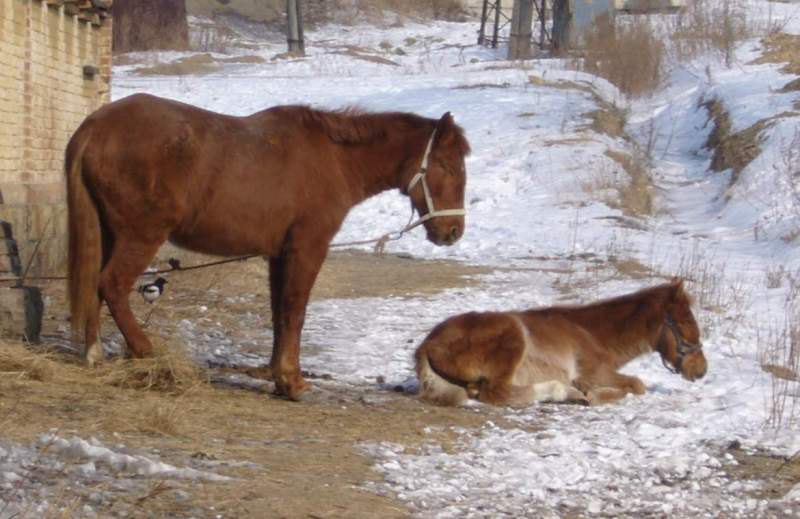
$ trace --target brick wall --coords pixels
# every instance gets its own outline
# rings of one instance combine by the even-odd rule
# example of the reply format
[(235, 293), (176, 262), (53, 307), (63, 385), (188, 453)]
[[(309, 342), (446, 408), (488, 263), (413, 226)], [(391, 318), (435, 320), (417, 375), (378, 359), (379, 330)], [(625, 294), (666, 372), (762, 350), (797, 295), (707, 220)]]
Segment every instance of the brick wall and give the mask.
[[(39, 274), (57, 272), (63, 268), (66, 252), (66, 217), (63, 166), (64, 151), (70, 136), (87, 115), (109, 100), (111, 64), (111, 20), (81, 7), (92, 2), (49, 0), (0, 0), (0, 221), (9, 222), (22, 257), (22, 263), (26, 265), (37, 242), (42, 239), (30, 272)], [(85, 66), (95, 67), (99, 72), (93, 76), (84, 74)]]

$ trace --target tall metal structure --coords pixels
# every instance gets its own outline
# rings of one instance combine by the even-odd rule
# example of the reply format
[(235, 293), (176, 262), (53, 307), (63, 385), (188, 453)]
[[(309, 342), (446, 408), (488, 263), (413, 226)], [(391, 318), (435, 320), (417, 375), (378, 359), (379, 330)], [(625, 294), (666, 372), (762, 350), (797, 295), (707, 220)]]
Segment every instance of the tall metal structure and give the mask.
[[(483, 0), (481, 14), (480, 28), (478, 38), (478, 44), (490, 47), (497, 48), (498, 42), (505, 39), (499, 35), (507, 25), (511, 24), (511, 34), (509, 55), (510, 59), (524, 58), (529, 51), (526, 42), (520, 41), (523, 36), (542, 49), (551, 45), (551, 32), (547, 28), (548, 8), (548, 2), (550, 6), (550, 10), (552, 14), (552, 0), (506, 0), (505, 4), (507, 9), (513, 2), (513, 13), (511, 19), (503, 10), (503, 0)], [(533, 19), (538, 25), (538, 41), (534, 41), (535, 36), (532, 31)], [(532, 7), (534, 12), (530, 13)]]
[[(478, 39), (478, 44), (497, 48), (500, 30), (504, 28), (511, 21), (502, 11), (502, 0), (483, 0), (481, 22)], [(486, 29), (488, 23), (492, 23), (492, 31), (491, 38), (487, 38)], [(501, 19), (503, 20), (501, 25)]]

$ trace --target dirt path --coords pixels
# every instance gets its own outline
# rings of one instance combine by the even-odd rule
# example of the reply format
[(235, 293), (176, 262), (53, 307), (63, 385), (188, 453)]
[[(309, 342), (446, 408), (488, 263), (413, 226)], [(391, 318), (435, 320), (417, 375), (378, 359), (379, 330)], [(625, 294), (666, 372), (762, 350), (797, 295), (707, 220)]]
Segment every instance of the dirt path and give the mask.
[[(363, 389), (327, 380), (314, 380), (316, 391), (302, 403), (290, 402), (267, 395), (270, 385), (250, 384), (250, 390), (207, 382), (206, 374), (181, 375), (168, 356), (146, 375), (167, 381), (160, 390), (116, 387), (130, 362), (112, 362), (102, 370), (86, 370), (70, 355), (29, 355), (20, 344), (8, 343), (14, 361), (4, 358), (0, 370), (14, 375), (0, 377), (0, 419), (6, 438), (29, 445), (43, 432), (54, 428), (62, 436), (96, 437), (109, 444), (119, 444), (177, 466), (199, 468), (215, 464), (214, 472), (237, 478), (229, 483), (190, 483), (170, 480), (133, 482), (135, 491), (116, 491), (105, 483), (69, 486), (69, 481), (49, 481), (53, 494), (62, 493), (70, 509), (79, 510), (99, 489), (115, 497), (93, 505), (100, 515), (230, 517), (407, 517), (407, 508), (392, 499), (363, 490), (363, 484), (377, 477), (359, 446), (365, 443), (396, 442), (412, 449), (424, 441), (435, 441), (447, 447), (454, 437), (453, 427), (477, 428), (489, 418), (504, 424), (501, 412), (438, 408), (420, 404), (413, 396), (387, 390), (365, 394)], [(313, 294), (314, 299), (374, 296), (431, 294), (443, 289), (474, 284), (484, 269), (440, 261), (428, 262), (405, 257), (335, 252), (326, 263)], [(264, 263), (258, 260), (170, 276), (167, 293), (158, 304), (157, 326), (147, 331), (162, 342), (175, 343), (175, 332), (168, 323), (197, 317), (198, 300), (212, 308), (216, 319), (234, 331), (243, 312), (268, 312)], [(44, 348), (65, 343), (67, 310), (62, 287), (53, 284), (45, 290), (47, 301)], [(134, 296), (136, 314), (143, 317), (150, 310)], [(184, 266), (203, 260), (193, 255), (181, 255)], [(105, 334), (115, 329), (106, 315), (103, 324)], [(231, 460), (250, 463), (242, 466), (225, 466)]]

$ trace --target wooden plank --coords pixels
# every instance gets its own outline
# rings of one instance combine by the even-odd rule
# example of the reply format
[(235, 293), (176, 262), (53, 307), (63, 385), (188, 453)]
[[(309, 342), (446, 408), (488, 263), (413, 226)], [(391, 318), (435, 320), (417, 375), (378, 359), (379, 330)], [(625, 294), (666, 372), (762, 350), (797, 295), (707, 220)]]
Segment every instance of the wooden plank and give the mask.
[(53, 7), (60, 7), (64, 4), (63, 0), (46, 0), (47, 5)]

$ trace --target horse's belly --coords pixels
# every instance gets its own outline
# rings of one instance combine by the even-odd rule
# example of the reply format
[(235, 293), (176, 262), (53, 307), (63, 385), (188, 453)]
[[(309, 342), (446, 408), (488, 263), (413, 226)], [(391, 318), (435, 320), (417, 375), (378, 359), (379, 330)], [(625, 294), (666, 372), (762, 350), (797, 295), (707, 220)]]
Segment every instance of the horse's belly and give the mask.
[(226, 229), (220, 229), (216, 226), (195, 225), (191, 230), (176, 230), (169, 237), (170, 242), (182, 248), (201, 253), (224, 256), (253, 255), (274, 256), (279, 252), (281, 242), (285, 232), (278, 232), (258, 226), (232, 226)]

